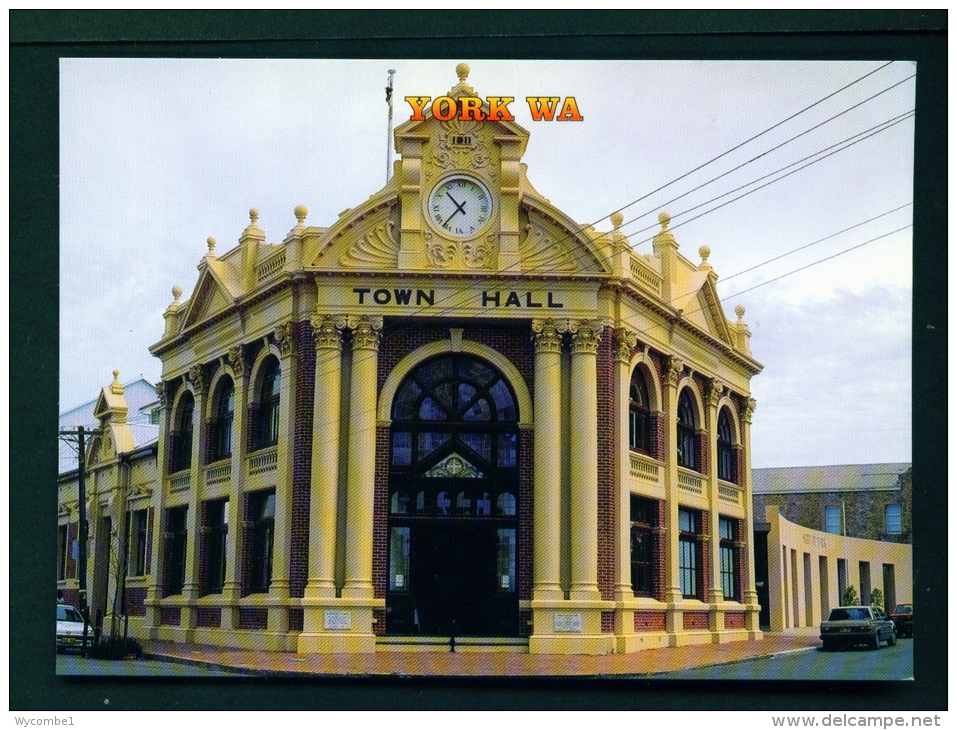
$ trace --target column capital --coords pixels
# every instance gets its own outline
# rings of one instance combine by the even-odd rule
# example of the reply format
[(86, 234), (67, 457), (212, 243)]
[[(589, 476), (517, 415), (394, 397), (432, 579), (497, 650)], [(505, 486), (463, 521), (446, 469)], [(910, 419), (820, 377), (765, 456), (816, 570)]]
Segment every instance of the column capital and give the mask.
[(745, 402), (744, 406), (742, 409), (742, 420), (748, 424), (752, 423), (753, 414), (757, 404), (756, 400), (752, 398), (748, 398)]
[(169, 400), (167, 392), (166, 382), (161, 380), (155, 384), (154, 388), (159, 401), (160, 410), (167, 408), (169, 405)]
[(684, 366), (681, 360), (675, 356), (667, 356), (665, 364), (665, 380), (668, 385), (673, 386), (677, 386), (679, 378)]
[(637, 343), (637, 334), (626, 328), (615, 328), (613, 332), (613, 338), (612, 343), (615, 359), (620, 362), (629, 363), (631, 358), (631, 354)]
[(711, 407), (717, 407), (719, 401), (724, 391), (724, 387), (722, 383), (715, 378), (708, 383), (705, 395), (706, 403)]
[(603, 328), (603, 322), (596, 320), (568, 320), (560, 323), (558, 330), (568, 332), (571, 336), (571, 350), (572, 354), (587, 353), (597, 353)]
[(382, 317), (377, 315), (369, 316), (365, 315), (357, 316), (350, 315), (347, 319), (347, 325), (352, 331), (352, 350), (378, 350), (383, 324)]
[(248, 369), (251, 364), (246, 361), (243, 344), (239, 344), (229, 349), (225, 357), (225, 365), (232, 370), (234, 378), (246, 378), (248, 375)]
[(206, 381), (203, 375), (202, 366), (198, 364), (191, 367), (188, 372), (188, 379), (192, 384), (197, 395), (201, 396), (205, 392), (206, 386)]
[(295, 325), (291, 320), (278, 325), (274, 331), (274, 339), (282, 357), (287, 357), (295, 352)]
[(557, 321), (553, 319), (534, 319), (531, 324), (532, 336), (536, 353), (546, 353), (551, 352), (560, 353), (562, 344), (562, 335), (559, 329), (559, 325)]
[(311, 322), (316, 350), (342, 350), (342, 331), (347, 323), (344, 315), (316, 314), (311, 317)]

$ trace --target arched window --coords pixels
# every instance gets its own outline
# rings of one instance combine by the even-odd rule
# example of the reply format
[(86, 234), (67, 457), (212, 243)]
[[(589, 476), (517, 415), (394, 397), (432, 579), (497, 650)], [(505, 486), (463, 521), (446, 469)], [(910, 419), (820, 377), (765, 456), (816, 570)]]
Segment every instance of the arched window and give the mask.
[(640, 451), (646, 453), (650, 452), (649, 413), (649, 406), (648, 391), (645, 379), (639, 368), (636, 367), (632, 375), (629, 392), (629, 445), (632, 450)]
[(677, 455), (678, 465), (689, 468), (694, 469), (696, 464), (695, 443), (695, 435), (696, 427), (694, 411), (687, 389), (684, 389), (679, 397), (678, 404), (677, 445)]
[(269, 357), (265, 363), (260, 393), (259, 408), (259, 448), (275, 445), (278, 441), (279, 429), (280, 379), (281, 374), (279, 361), (274, 357)]
[(218, 390), (215, 408), (213, 434), (212, 462), (231, 457), (232, 449), (232, 436), (234, 412), (234, 388), (232, 380), (224, 377)]
[(722, 409), (719, 415), (718, 422), (717, 445), (718, 467), (718, 478), (733, 483), (737, 483), (737, 478), (735, 466), (735, 456), (733, 446), (733, 438), (730, 418), (726, 409)]
[(172, 453), (171, 472), (176, 472), (187, 469), (191, 466), (192, 452), (194, 399), (191, 393), (185, 392), (180, 401), (178, 415), (175, 422), (177, 427), (172, 436), (171, 449)]

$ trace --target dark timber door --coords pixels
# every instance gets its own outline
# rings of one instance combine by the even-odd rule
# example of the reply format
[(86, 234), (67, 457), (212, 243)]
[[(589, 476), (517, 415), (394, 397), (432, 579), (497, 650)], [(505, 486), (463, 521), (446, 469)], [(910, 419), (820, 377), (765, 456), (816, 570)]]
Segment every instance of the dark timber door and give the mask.
[(388, 634), (439, 636), (515, 636), (518, 632), (518, 594), (516, 581), (518, 454), (517, 412), (511, 387), (492, 366), (474, 357), (460, 354), (436, 358), (423, 363), (399, 386), (393, 406), (389, 509), (389, 563), (386, 602), (386, 627)]

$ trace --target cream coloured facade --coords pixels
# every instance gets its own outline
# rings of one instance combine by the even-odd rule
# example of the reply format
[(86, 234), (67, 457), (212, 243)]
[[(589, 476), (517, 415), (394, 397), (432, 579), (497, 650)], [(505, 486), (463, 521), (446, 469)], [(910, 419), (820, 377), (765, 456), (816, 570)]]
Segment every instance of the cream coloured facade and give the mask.
[[(221, 253), (211, 238), (189, 298), (175, 286), (161, 338), (150, 349), (162, 362), (156, 483), (150, 494), (149, 562), (138, 629), (149, 638), (307, 653), (446, 650), (453, 636), (459, 649), (604, 654), (664, 646), (760, 639), (754, 567), (750, 472), (751, 377), (762, 369), (751, 353), (743, 306), (732, 321), (721, 308), (706, 244), (697, 263), (684, 256), (663, 212), (651, 254), (638, 254), (621, 231), (621, 213), (606, 232), (574, 222), (533, 187), (522, 158), (530, 133), (512, 121), (438, 121), (426, 110), (424, 120), (397, 126), (395, 172), (386, 187), (324, 226), (307, 225), (307, 209), (295, 207), (295, 225), (280, 243), (268, 243), (254, 209), (236, 247)], [(476, 96), (462, 64), (450, 100)]]

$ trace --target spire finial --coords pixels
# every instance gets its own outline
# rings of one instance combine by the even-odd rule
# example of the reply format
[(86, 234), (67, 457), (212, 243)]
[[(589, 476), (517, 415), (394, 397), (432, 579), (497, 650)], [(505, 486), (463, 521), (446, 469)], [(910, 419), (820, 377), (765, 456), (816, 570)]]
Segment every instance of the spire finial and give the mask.
[(300, 227), (303, 226), (304, 221), (308, 214), (308, 210), (305, 205), (300, 205), (296, 206), (294, 210), (294, 214)]
[(745, 306), (741, 304), (737, 304), (734, 310), (738, 317), (739, 322), (743, 321), (743, 318), (746, 311)]
[(211, 254), (214, 252), (216, 244), (216, 239), (213, 237), (209, 237), (207, 240), (208, 249)]
[(118, 378), (119, 374), (119, 370), (114, 368), (113, 373), (114, 379), (111, 385), (111, 392), (118, 395), (123, 395), (123, 387)]
[(658, 216), (658, 220), (662, 227), (661, 233), (667, 232), (671, 218), (670, 214), (665, 211), (661, 211)]
[(466, 82), (470, 69), (468, 65), (464, 62), (457, 65), (455, 71), (459, 79), (459, 83), (463, 84)]
[(699, 265), (699, 269), (712, 269), (708, 261), (708, 258), (711, 252), (711, 248), (706, 245), (702, 245), (699, 249), (699, 254), (701, 257), (701, 262)]
[(259, 215), (259, 211), (255, 208), (251, 208), (249, 212), (250, 222), (251, 220), (251, 225), (256, 225)]
[(616, 231), (620, 228), (623, 222), (624, 218), (623, 214), (619, 211), (614, 213), (609, 217)]
[(174, 303), (178, 303), (183, 291), (181, 287), (177, 285), (172, 286), (172, 292), (174, 299)]

